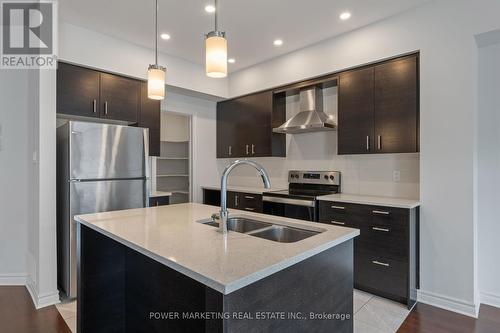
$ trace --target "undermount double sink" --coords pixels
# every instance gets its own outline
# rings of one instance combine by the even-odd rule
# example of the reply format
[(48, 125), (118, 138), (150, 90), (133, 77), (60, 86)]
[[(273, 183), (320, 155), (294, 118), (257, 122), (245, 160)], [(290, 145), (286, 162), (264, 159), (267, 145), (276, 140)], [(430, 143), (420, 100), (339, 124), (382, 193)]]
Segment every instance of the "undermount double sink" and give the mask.
[[(272, 222), (267, 222), (259, 221), (244, 217), (228, 217), (227, 224), (228, 230), (245, 234), (281, 243), (291, 243), (296, 242), (321, 233), (323, 231), (316, 231), (293, 227), (275, 224)], [(219, 223), (209, 220), (200, 221), (200, 222), (207, 225), (215, 227), (219, 227)]]

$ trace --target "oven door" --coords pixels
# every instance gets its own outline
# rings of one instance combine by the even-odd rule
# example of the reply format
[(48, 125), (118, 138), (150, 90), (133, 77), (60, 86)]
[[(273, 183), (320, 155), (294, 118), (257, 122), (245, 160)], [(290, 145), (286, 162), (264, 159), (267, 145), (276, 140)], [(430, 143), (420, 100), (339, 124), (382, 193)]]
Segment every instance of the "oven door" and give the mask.
[(279, 216), (309, 221), (317, 221), (316, 202), (315, 200), (298, 199), (270, 196), (263, 195), (263, 213), (271, 215)]

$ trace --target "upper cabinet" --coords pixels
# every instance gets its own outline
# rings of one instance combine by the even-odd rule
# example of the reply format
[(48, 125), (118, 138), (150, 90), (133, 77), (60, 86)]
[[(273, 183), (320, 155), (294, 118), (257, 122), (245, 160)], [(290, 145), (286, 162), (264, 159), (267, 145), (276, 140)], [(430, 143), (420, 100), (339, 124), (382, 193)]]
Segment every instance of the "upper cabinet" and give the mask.
[(57, 113), (79, 116), (92, 117), (100, 118), (99, 89), (100, 73), (93, 70), (63, 63), (59, 63), (57, 71)]
[(272, 129), (285, 121), (285, 111), (284, 107), (274, 107), (273, 91), (265, 91), (217, 103), (217, 158), (250, 157), (285, 156), (285, 134), (272, 133)]
[(415, 56), (395, 60), (375, 66), (374, 71), (374, 105), (375, 123), (374, 132), (376, 143), (375, 147), (377, 152), (384, 153), (392, 153), (415, 152), (419, 151), (418, 136), (418, 122), (419, 118), (418, 97), (418, 58)]
[(138, 117), (140, 105), (140, 81), (135, 80), (111, 74), (101, 73), (100, 76), (100, 96), (102, 107), (101, 118), (125, 121), (132, 123), (138, 122)]
[(407, 153), (419, 151), (418, 125), (419, 113), (419, 97), (418, 56), (413, 55), (346, 72), (339, 74), (338, 103), (338, 154), (390, 153)]
[(149, 129), (150, 141), (150, 156), (159, 156), (160, 152), (160, 102), (148, 99), (146, 82), (60, 62), (57, 71), (57, 113), (73, 117), (99, 118), (114, 121), (121, 121)]
[(153, 100), (148, 98), (147, 91), (147, 82), (140, 82), (140, 107), (139, 120), (138, 127), (149, 128), (149, 156), (160, 156), (161, 142), (160, 144), (161, 122), (161, 102), (158, 100)]
[(359, 154), (372, 152), (374, 133), (374, 102), (373, 104), (374, 92), (373, 88), (374, 82), (374, 69), (370, 67), (368, 68), (358, 69), (343, 73), (339, 76), (338, 99), (338, 154)]

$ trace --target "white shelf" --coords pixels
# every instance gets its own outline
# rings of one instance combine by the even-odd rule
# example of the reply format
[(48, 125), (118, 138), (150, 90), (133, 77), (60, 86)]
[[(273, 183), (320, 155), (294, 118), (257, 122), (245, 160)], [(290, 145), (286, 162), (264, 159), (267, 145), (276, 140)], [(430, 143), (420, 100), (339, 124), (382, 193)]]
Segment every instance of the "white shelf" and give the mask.
[(187, 160), (190, 158), (184, 157), (157, 157), (157, 159), (162, 160)]
[(174, 194), (178, 194), (189, 195), (189, 191), (183, 190), (172, 190), (169, 192), (172, 192)]

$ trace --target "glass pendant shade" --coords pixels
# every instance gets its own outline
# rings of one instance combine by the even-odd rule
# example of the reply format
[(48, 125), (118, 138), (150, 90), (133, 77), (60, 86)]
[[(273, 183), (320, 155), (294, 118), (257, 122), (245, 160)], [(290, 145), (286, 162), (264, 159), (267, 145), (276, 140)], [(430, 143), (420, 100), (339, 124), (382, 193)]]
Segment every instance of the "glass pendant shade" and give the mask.
[(165, 81), (166, 71), (165, 67), (160, 66), (156, 65), (150, 65), (148, 69), (148, 81), (147, 85), (148, 91), (148, 98), (155, 100), (163, 100), (165, 97)]
[(225, 33), (218, 31), (211, 31), (206, 37), (206, 75), (213, 78), (223, 78), (227, 76), (227, 41), (225, 37)]

